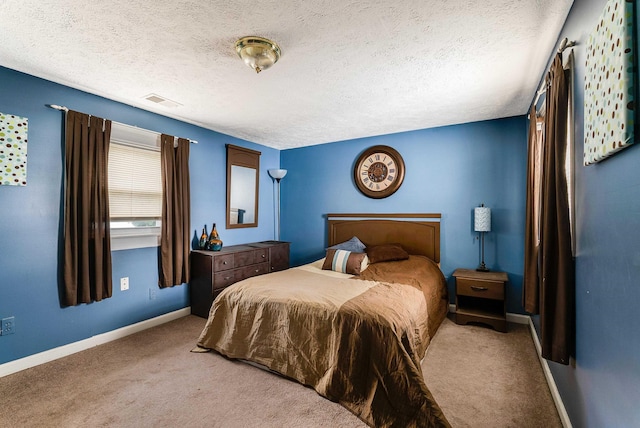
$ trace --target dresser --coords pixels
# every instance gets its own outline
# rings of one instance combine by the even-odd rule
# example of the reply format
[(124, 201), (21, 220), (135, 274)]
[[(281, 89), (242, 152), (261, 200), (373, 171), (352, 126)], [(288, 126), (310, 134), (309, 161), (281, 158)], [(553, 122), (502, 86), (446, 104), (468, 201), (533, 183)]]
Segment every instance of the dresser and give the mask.
[(507, 332), (506, 309), (506, 285), (508, 281), (508, 275), (504, 272), (483, 272), (467, 269), (457, 269), (453, 274), (456, 284), (456, 308), (455, 319), (457, 324), (466, 324), (470, 322), (476, 322), (486, 324), (501, 332)]
[(192, 314), (207, 318), (214, 299), (223, 289), (234, 283), (250, 277), (287, 269), (289, 268), (289, 243), (278, 241), (264, 241), (253, 243), (223, 247), (220, 251), (193, 250), (190, 255), (190, 297)]

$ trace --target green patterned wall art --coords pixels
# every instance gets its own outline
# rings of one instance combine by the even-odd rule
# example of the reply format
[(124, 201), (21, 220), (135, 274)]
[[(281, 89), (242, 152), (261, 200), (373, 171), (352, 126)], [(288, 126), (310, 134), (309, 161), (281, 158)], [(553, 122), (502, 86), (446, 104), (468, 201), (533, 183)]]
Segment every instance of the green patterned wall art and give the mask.
[(588, 39), (586, 49), (586, 61), (584, 107), (584, 131), (585, 137), (583, 165), (590, 165), (600, 161), (634, 143), (634, 66), (635, 52), (633, 31), (634, 25), (634, 2), (622, 0), (608, 0), (596, 27)]
[(0, 185), (5, 185), (26, 186), (27, 182), (27, 144), (28, 122), (28, 118), (8, 114), (0, 113)]

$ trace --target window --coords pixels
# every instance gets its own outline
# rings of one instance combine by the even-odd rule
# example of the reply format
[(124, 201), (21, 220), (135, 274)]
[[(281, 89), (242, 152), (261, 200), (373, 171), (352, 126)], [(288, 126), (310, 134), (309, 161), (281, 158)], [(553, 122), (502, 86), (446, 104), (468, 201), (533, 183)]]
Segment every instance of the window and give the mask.
[(575, 146), (574, 129), (574, 75), (574, 51), (571, 49), (565, 68), (565, 73), (568, 83), (568, 99), (567, 130), (567, 145), (565, 169), (568, 190), (570, 227), (572, 246), (572, 253), (575, 258), (576, 252), (575, 217), (575, 182), (574, 159), (575, 152), (574, 147)]
[(111, 239), (112, 250), (117, 250), (158, 246), (158, 239), (160, 235), (160, 224), (162, 204), (161, 164), (160, 160), (159, 134), (131, 126), (113, 122), (109, 153), (109, 196)]

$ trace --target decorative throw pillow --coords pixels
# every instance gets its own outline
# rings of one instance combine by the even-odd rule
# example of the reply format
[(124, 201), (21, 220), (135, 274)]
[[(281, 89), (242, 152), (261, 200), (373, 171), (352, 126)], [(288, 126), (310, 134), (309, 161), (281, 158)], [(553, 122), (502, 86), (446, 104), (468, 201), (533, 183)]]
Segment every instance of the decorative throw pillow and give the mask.
[(349, 240), (332, 246), (327, 249), (334, 249), (345, 250), (357, 253), (361, 253), (365, 252), (366, 246), (355, 236)]
[(368, 256), (364, 253), (358, 253), (345, 250), (328, 249), (327, 251), (325, 260), (322, 267), (323, 270), (328, 270), (355, 275), (359, 275), (363, 267), (363, 261)]
[(373, 264), (374, 263), (389, 261), (405, 260), (409, 258), (409, 254), (404, 250), (400, 244), (384, 244), (380, 245), (372, 246), (366, 248), (366, 253), (369, 259), (369, 263)]

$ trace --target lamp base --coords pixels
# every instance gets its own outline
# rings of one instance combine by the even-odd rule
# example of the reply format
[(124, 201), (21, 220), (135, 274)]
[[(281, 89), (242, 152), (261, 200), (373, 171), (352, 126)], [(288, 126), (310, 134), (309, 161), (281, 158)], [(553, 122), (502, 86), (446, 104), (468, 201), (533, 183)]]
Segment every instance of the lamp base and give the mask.
[(485, 231), (481, 231), (480, 233), (481, 237), (481, 263), (477, 269), (476, 270), (476, 271), (483, 272), (489, 272), (489, 270), (486, 266), (484, 260), (484, 235)]
[(491, 270), (487, 268), (483, 262), (476, 270), (476, 271), (483, 272), (488, 272)]

